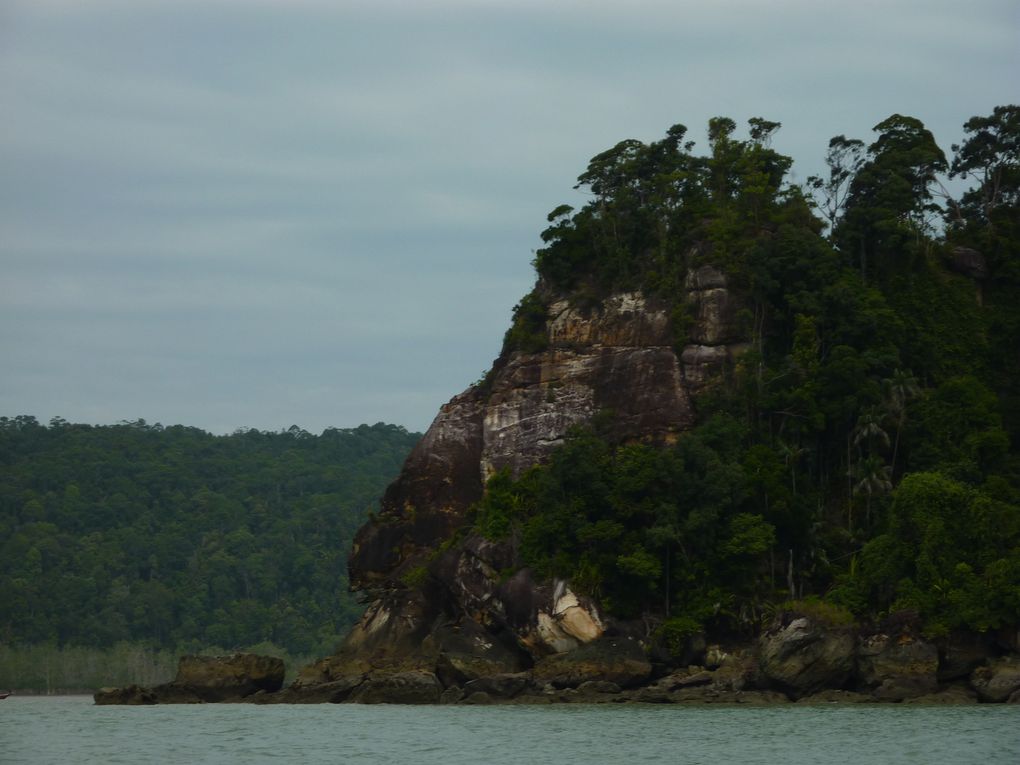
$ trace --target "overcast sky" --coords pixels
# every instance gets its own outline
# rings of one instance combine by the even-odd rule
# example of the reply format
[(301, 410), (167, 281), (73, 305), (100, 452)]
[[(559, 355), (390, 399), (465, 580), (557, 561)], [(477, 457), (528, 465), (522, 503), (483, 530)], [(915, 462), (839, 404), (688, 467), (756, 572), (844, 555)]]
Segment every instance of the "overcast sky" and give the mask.
[(242, 426), (274, 430), (297, 424), (311, 431), (385, 421), (424, 431), (440, 405), (478, 378), (496, 356), (514, 304), (534, 282), (530, 263), (549, 209), (578, 199), (571, 187), (591, 156), (625, 138), (656, 140), (679, 121), (704, 148), (704, 126), (710, 116), (763, 117), (784, 123), (773, 145), (794, 158), (797, 179), (819, 171), (828, 138), (841, 133), (871, 141), (871, 127), (895, 111), (921, 118), (948, 152), (968, 117), (1020, 100), (1020, 5), (1014, 0), (867, 0), (537, 1), (527, 0), (334, 0), (0, 0), (0, 413), (105, 424), (130, 419), (193, 425), (224, 434)]

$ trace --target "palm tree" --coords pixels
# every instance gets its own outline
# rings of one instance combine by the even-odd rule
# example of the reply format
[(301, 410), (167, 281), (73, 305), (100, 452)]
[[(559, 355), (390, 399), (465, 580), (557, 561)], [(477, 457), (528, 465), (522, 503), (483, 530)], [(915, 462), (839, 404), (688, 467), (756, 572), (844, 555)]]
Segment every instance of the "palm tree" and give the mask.
[(863, 411), (859, 417), (854, 429), (853, 442), (860, 449), (862, 444), (869, 445), (876, 440), (882, 442), (887, 448), (889, 444), (889, 438), (882, 426), (882, 415), (873, 407)]
[(891, 377), (883, 380), (886, 409), (893, 418), (896, 424), (896, 428), (891, 465), (891, 471), (895, 470), (898, 451), (898, 445), (903, 425), (906, 419), (906, 408), (907, 402), (920, 395), (921, 389), (917, 380), (910, 372), (896, 369)]
[[(889, 447), (889, 437), (882, 425), (883, 417), (877, 407), (869, 407), (860, 414), (852, 431), (848, 433), (847, 444), (848, 512), (848, 527), (852, 533), (853, 496), (858, 491), (854, 482), (861, 470), (861, 465), (865, 460), (865, 452), (869, 454), (868, 460), (872, 458), (881, 461), (874, 454), (872, 447), (876, 441)], [(856, 467), (852, 462), (851, 443), (857, 447), (858, 461)], [(870, 493), (868, 511), (870, 520)]]
[(854, 477), (854, 491), (858, 493), (863, 492), (866, 496), (866, 523), (870, 527), (871, 522), (870, 515), (871, 499), (873, 495), (884, 495), (892, 490), (891, 467), (884, 464), (882, 460), (876, 455), (872, 454), (857, 464)]
[(807, 454), (808, 450), (802, 447), (790, 444), (780, 439), (776, 439), (779, 452), (783, 456), (784, 462), (790, 469), (793, 495), (797, 495), (796, 480), (797, 464), (803, 456)]

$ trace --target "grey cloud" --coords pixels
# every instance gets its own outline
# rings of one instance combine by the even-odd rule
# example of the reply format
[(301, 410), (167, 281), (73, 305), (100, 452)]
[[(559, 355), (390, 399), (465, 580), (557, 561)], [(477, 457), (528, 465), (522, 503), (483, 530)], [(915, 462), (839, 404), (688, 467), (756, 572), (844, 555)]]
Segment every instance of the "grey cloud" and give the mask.
[(968, 117), (1015, 100), (1017, 16), (1010, 2), (953, 3), (681, 2), (365, 2), (186, 0), (163, 2), (16, 0), (0, 11), (0, 164), (0, 348), (6, 360), (0, 380), (0, 413), (101, 421), (142, 417), (227, 431), (237, 427), (340, 426), (384, 420), (424, 429), (440, 404), (480, 375), (496, 353), (512, 306), (532, 282), (529, 263), (549, 208), (584, 199), (570, 188), (589, 157), (626, 136), (653, 140), (679, 120), (701, 141), (708, 116), (764, 116), (784, 122), (776, 147), (796, 158), (799, 177), (817, 171), (828, 137), (839, 132), (869, 139), (871, 126), (894, 111), (922, 117), (947, 149)]

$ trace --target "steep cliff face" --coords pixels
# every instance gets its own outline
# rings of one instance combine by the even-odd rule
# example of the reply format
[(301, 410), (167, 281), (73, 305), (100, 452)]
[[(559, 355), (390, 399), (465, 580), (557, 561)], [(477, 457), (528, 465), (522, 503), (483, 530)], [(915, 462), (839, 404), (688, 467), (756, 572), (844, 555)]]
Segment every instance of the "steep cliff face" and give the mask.
[(366, 592), (373, 601), (337, 656), (320, 663), (305, 679), (310, 682), (386, 666), (444, 672), (454, 681), (521, 670), (548, 654), (569, 651), (603, 636), (608, 624), (595, 603), (572, 591), (567, 581), (538, 582), (524, 569), (507, 579), (505, 573), (514, 570), (514, 554), (508, 543), (492, 543), (472, 534), (466, 524), (470, 507), (482, 496), (486, 479), (503, 468), (515, 475), (548, 457), (574, 425), (589, 423), (602, 412), (613, 440), (669, 443), (695, 422), (694, 394), (716, 381), (745, 346), (737, 324), (739, 304), (719, 270), (706, 266), (688, 274), (686, 343), (678, 354), (669, 305), (637, 292), (614, 294), (589, 311), (574, 305), (566, 295), (549, 301), (545, 325), (547, 348), (539, 353), (507, 352), (497, 360), (485, 386), (469, 388), (444, 406), (384, 497), (380, 514), (358, 532), (349, 564), (352, 586)]

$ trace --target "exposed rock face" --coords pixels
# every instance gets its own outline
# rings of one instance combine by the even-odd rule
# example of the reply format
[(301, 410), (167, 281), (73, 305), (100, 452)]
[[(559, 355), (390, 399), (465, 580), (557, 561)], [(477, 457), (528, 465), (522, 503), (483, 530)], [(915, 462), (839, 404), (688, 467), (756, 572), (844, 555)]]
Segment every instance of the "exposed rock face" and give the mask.
[(497, 360), (485, 383), (469, 389), (445, 405), (383, 498), (381, 514), (358, 531), (349, 563), (351, 587), (371, 592), (375, 599), (338, 653), (302, 673), (304, 687), (380, 671), (421, 671), (435, 673), (445, 685), (525, 670), (549, 655), (573, 651), (602, 637), (607, 622), (594, 603), (571, 590), (568, 582), (536, 582), (526, 569), (505, 580), (501, 573), (516, 567), (511, 546), (469, 537), (439, 549), (464, 522), (470, 506), (482, 496), (485, 480), (503, 468), (515, 475), (547, 458), (574, 425), (589, 423), (599, 412), (611, 412), (609, 434), (613, 440), (670, 443), (695, 421), (693, 394), (714, 382), (744, 347), (737, 320), (740, 306), (719, 270), (706, 266), (688, 274), (688, 345), (678, 354), (669, 304), (636, 292), (615, 294), (588, 311), (562, 296), (549, 298), (545, 329), (548, 347), (540, 353), (507, 352)]
[(212, 697), (222, 695), (226, 696), (245, 697), (260, 691), (274, 692), (282, 687), (285, 671), (284, 662), (278, 658), (246, 653), (227, 656), (185, 656), (180, 659), (177, 674), (173, 684), (193, 689), (201, 695)]
[(979, 251), (970, 248), (957, 246), (953, 248), (950, 257), (949, 265), (955, 271), (976, 280), (985, 280), (989, 274), (986, 259)]
[(376, 703), (429, 704), (438, 703), (443, 688), (435, 674), (419, 671), (377, 675), (367, 680), (356, 690), (352, 700), (358, 703), (372, 704)]
[(397, 575), (426, 548), (433, 548), (461, 525), (468, 507), (481, 497), (485, 479), (504, 467), (515, 475), (546, 458), (563, 440), (571, 426), (587, 423), (600, 411), (611, 411), (614, 439), (670, 442), (695, 421), (691, 394), (709, 384), (745, 347), (738, 325), (739, 302), (732, 294), (721, 271), (706, 266), (690, 273), (688, 299), (693, 322), (688, 331), (690, 343), (677, 355), (668, 304), (635, 292), (613, 295), (589, 311), (573, 305), (565, 297), (550, 301), (546, 325), (548, 348), (540, 353), (510, 352), (496, 361), (486, 386), (472, 387), (445, 405), (406, 462), (402, 473), (384, 495), (380, 517), (359, 530), (349, 562), (352, 587), (363, 589), (392, 586)]
[(158, 703), (157, 696), (152, 689), (133, 684), (125, 687), (105, 687), (98, 690), (93, 697), (96, 705), (152, 705)]
[(937, 674), (939, 662), (938, 651), (935, 645), (906, 634), (895, 636), (877, 634), (861, 639), (857, 653), (857, 675), (862, 686), (870, 689), (875, 698), (886, 701), (898, 701), (935, 693), (938, 687)]
[(850, 631), (840, 628), (831, 628), (815, 623), (805, 616), (794, 616), (791, 621), (779, 620), (769, 631), (762, 635), (760, 642), (762, 675), (797, 698), (810, 695), (824, 689), (839, 689), (847, 681), (854, 666), (855, 639)]
[(641, 647), (636, 641), (624, 638), (602, 638), (571, 651), (546, 657), (537, 663), (532, 673), (534, 681), (540, 685), (549, 684), (557, 688), (573, 688), (590, 681), (602, 681), (612, 683), (622, 688), (638, 685), (649, 678), (652, 668)]
[(988, 662), (987, 666), (981, 667), (975, 670), (971, 677), (971, 685), (977, 693), (980, 700), (987, 702), (1003, 702), (1008, 700), (1014, 701), (1010, 698), (1020, 690), (1020, 657), (1005, 657)]

